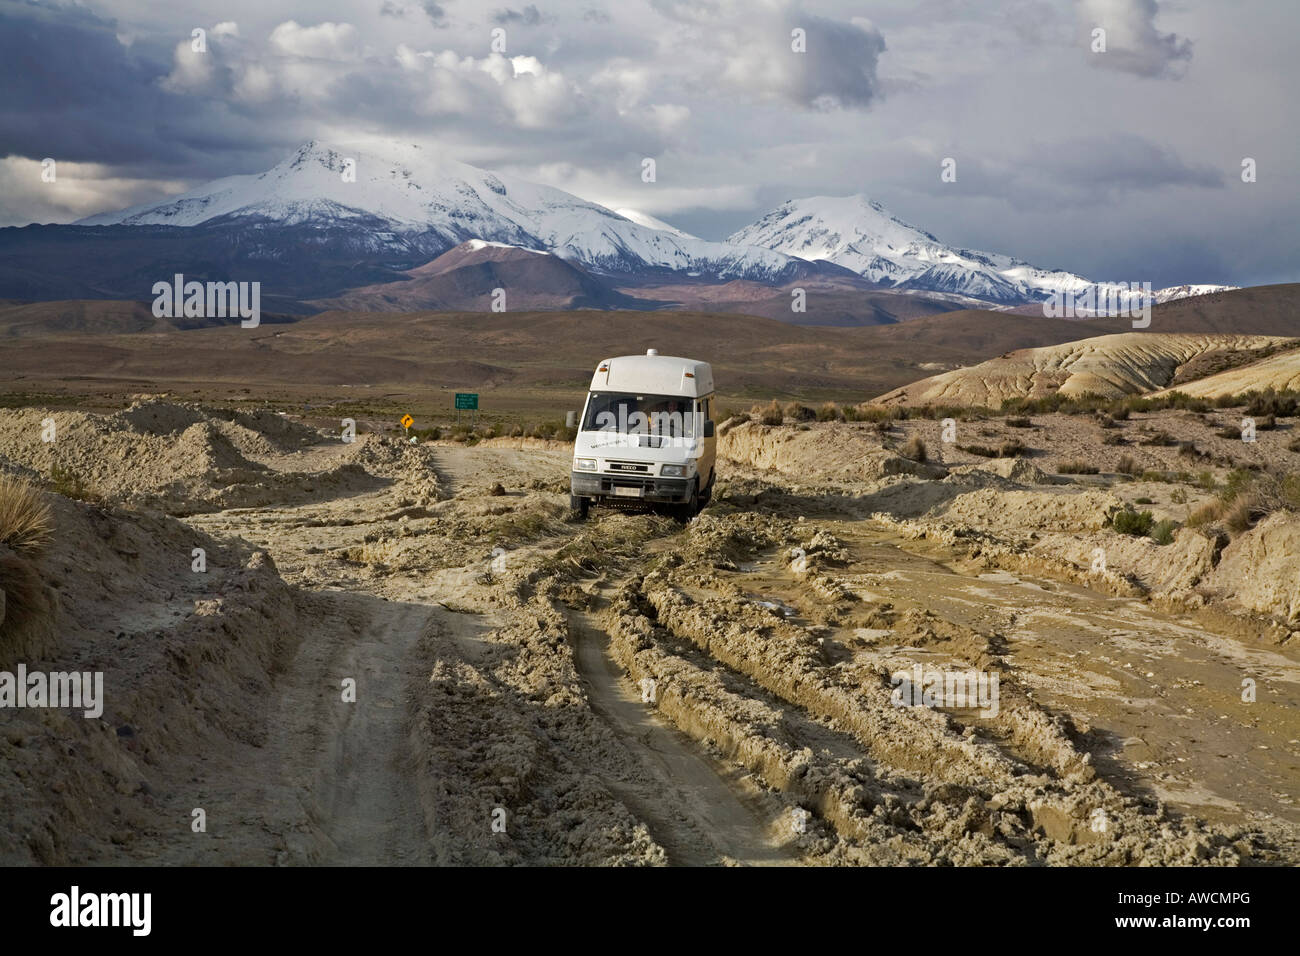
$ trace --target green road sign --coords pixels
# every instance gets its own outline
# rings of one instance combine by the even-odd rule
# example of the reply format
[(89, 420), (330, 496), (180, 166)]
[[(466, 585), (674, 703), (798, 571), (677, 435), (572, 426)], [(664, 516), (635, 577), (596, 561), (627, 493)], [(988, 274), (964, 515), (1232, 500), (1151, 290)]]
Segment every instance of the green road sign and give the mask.
[(478, 410), (478, 393), (455, 393), (455, 408), (458, 410)]

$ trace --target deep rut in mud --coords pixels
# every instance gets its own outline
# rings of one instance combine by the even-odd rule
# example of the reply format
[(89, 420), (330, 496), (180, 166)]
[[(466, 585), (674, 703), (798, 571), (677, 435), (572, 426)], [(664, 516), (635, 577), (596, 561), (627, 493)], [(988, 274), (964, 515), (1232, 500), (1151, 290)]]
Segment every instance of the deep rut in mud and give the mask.
[(591, 693), (591, 706), (647, 768), (650, 786), (635, 789), (607, 779), (617, 796), (647, 821), (652, 835), (665, 849), (671, 864), (704, 865), (732, 862), (751, 865), (789, 864), (799, 858), (779, 841), (788, 838), (756, 783), (743, 773), (702, 752), (672, 724), (655, 715), (653, 687), (634, 688), (608, 652), (609, 639), (591, 614), (571, 611), (568, 620), (578, 669)]

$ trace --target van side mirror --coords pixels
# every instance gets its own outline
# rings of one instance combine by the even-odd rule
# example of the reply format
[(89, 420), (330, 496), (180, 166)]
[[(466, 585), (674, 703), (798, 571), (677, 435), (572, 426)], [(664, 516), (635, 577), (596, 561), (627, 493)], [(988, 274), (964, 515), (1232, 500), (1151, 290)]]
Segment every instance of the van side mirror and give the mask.
[(713, 420), (705, 420), (703, 427), (703, 438), (712, 438), (715, 434), (715, 424)]

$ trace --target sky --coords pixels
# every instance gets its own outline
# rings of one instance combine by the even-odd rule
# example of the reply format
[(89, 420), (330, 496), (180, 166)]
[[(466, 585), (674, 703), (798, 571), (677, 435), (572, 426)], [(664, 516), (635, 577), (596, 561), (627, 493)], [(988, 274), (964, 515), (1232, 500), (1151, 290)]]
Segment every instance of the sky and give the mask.
[[(910, 0), (801, 3), (778, 0), (581, 0), (496, 6), (492, 0), (89, 0), (79, 3), (0, 0), (0, 226), (61, 222), (166, 197), (213, 178), (268, 169), (308, 139), (378, 151), (388, 141), (414, 142), (454, 159), (558, 187), (613, 208), (635, 208), (704, 238), (721, 239), (791, 198), (862, 193), (951, 245), (1004, 253), (1099, 280), (1251, 285), (1300, 280), (1300, 138), (1298, 127), (1300, 4), (1294, 0)], [(56, 160), (56, 182), (41, 181), (45, 158)], [(642, 181), (645, 158), (655, 159), (655, 182)]]

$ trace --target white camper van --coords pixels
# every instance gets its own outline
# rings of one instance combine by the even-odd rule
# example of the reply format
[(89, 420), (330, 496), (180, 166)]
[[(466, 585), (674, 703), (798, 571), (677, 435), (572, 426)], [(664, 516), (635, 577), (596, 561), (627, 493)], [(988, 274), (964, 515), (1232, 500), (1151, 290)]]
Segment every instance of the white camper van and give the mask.
[(593, 501), (606, 504), (658, 503), (675, 505), (679, 514), (689, 520), (711, 499), (715, 476), (716, 443), (713, 418), (714, 386), (711, 365), (692, 359), (662, 356), (651, 348), (646, 354), (607, 358), (597, 365), (579, 424), (571, 473), (571, 507), (584, 517)]

